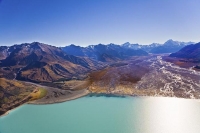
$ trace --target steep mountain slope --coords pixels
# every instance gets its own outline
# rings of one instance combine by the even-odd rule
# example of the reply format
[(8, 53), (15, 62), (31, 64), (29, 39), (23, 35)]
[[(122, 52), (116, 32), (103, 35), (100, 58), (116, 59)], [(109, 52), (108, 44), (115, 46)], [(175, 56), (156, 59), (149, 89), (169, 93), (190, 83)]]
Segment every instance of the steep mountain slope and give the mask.
[(193, 61), (195, 61), (200, 62), (200, 43), (195, 44), (189, 45), (183, 48), (179, 51), (170, 55), (170, 57), (175, 57), (189, 59)]
[(18, 49), (19, 45), (15, 45), (11, 46), (0, 46), (0, 60), (2, 60), (8, 57), (12, 51), (14, 51), (17, 47)]
[(87, 72), (91, 70), (96, 70), (99, 66), (100, 68), (102, 64), (90, 59), (86, 58), (71, 56), (70, 56), (65, 53), (60, 49), (56, 47), (36, 42), (30, 44), (28, 43), (18, 45), (18, 47), (11, 52), (9, 56), (5, 59), (1, 61), (1, 72), (0, 76), (3, 77), (10, 76), (10, 78), (14, 78), (21, 80), (25, 80), (37, 82), (50, 82), (60, 80), (64, 80), (72, 78), (72, 77), (77, 78), (81, 78), (81, 74), (85, 74)]
[(72, 45), (64, 47), (61, 49), (64, 51), (68, 54), (70, 54), (76, 56), (84, 56), (92, 58), (99, 61), (105, 62), (116, 61), (121, 59), (125, 59), (132, 56), (144, 56), (149, 54), (142, 50), (136, 50), (128, 48), (123, 47), (119, 45), (111, 44), (107, 45), (99, 44), (97, 45), (91, 45), (87, 47), (83, 47)]
[(5, 59), (8, 55), (8, 50), (7, 52), (8, 47), (6, 46), (0, 46), (0, 60)]

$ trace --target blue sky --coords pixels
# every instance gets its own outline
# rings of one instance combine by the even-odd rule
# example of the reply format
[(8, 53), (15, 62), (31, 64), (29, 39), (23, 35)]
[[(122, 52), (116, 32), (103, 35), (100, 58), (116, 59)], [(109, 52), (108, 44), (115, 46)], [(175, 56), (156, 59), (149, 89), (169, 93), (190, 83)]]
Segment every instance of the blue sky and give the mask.
[(182, 41), (189, 41), (200, 42), (200, 33), (199, 35), (200, 27), (200, 0), (0, 0), (0, 45), (10, 45), (36, 41), (58, 46), (63, 46), (73, 44), (84, 46), (88, 45), (101, 43), (105, 44), (112, 43), (121, 44), (128, 41), (132, 43), (147, 44), (155, 42), (160, 43), (164, 43), (166, 40), (171, 39)]

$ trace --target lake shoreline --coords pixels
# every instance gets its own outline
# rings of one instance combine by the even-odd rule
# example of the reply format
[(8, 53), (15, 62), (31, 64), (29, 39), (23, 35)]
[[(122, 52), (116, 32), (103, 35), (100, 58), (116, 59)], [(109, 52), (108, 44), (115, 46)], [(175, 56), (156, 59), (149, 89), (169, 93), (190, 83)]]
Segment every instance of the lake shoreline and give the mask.
[(146, 98), (144, 97), (149, 98), (171, 98), (180, 99), (187, 100), (191, 100), (195, 101), (200, 102), (200, 99), (185, 98), (181, 97), (172, 97), (168, 96), (156, 95), (150, 95), (152, 96), (145, 95), (141, 95), (127, 94), (120, 94), (106, 93), (91, 93), (87, 95), (90, 97), (102, 97), (100, 96), (105, 97), (117, 97), (121, 98), (132, 97), (142, 97)]
[(161, 96), (148, 96), (142, 95), (144, 96), (130, 95), (119, 94), (105, 93), (92, 93), (86, 89), (85, 88), (84, 93), (80, 93), (77, 95), (72, 96), (64, 98), (63, 100), (63, 98), (53, 102), (46, 101), (40, 102), (37, 101), (41, 99), (39, 99), (34, 101), (31, 101), (24, 103), (17, 107), (12, 109), (5, 112), (4, 114), (0, 115), (0, 117), (3, 117), (9, 115), (9, 112), (25, 104), (42, 105), (50, 104), (54, 104), (61, 103), (73, 100), (83, 97), (109, 97), (107, 98), (112, 97), (117, 97), (121, 98), (132, 97), (136, 97), (140, 98), (138, 97), (149, 98), (173, 98), (185, 100), (192, 100), (196, 102), (200, 102), (200, 99), (196, 99), (186, 98), (177, 97)]
[(0, 115), (0, 118), (5, 116), (9, 115), (9, 112), (18, 108), (24, 105), (24, 104), (28, 104), (26, 103), (24, 103), (20, 105), (15, 108), (13, 108), (9, 110), (7, 110), (4, 114)]

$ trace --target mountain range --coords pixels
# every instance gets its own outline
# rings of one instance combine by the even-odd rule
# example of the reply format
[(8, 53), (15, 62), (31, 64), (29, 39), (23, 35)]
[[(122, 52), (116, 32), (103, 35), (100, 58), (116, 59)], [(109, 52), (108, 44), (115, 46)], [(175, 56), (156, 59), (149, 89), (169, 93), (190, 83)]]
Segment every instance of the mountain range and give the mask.
[(103, 67), (103, 64), (101, 63), (86, 57), (78, 57), (71, 55), (69, 55), (64, 52), (59, 48), (45, 44), (37, 42), (32, 42), (34, 43), (25, 43), (20, 45), (16, 45), (9, 47), (5, 47), (1, 48), (3, 49), (1, 53), (1, 58), (5, 58), (0, 62), (1, 72), (0, 77), (5, 77), (11, 79), (16, 79), (37, 82), (50, 82), (59, 80), (64, 79), (70, 79), (73, 77), (77, 78), (81, 78), (81, 74), (87, 72), (91, 70), (96, 70), (100, 67)]
[(60, 48), (68, 54), (76, 56), (80, 56), (87, 57), (100, 61), (105, 62), (115, 61), (123, 59), (127, 59), (128, 57), (135, 56), (145, 56), (149, 54), (143, 50), (140, 49), (138, 50), (127, 48), (124, 47), (119, 45), (114, 44), (102, 45), (104, 44), (100, 44), (96, 45), (91, 45), (87, 47), (83, 47), (72, 45)]
[(71, 45), (66, 49), (53, 46), (37, 42), (31, 43), (25, 43), (18, 45), (14, 45), (9, 47), (7, 46), (0, 46), (0, 78), (14, 79), (35, 82), (52, 82), (65, 80), (76, 79), (82, 79), (87, 77), (87, 73), (93, 71), (103, 68), (109, 64), (121, 60), (126, 59), (133, 56), (145, 56), (149, 54), (142, 50), (137, 50), (124, 48), (121, 46), (112, 44), (108, 45), (104, 45), (100, 44), (95, 46), (91, 46), (87, 48), (83, 48), (79, 46)]
[[(82, 79), (86, 77), (88, 72), (94, 71), (99, 69), (104, 68), (110, 64), (123, 60), (131, 58), (133, 56), (146, 56), (150, 53), (167, 53), (176, 52), (183, 47), (188, 45), (193, 42), (180, 42), (171, 40), (167, 40), (164, 44), (159, 44), (155, 43), (148, 45), (144, 45), (125, 43), (121, 45), (113, 44), (112, 43), (107, 45), (100, 44), (96, 45), (90, 45), (87, 47), (83, 47), (74, 45), (70, 45), (65, 47), (57, 47), (37, 42), (29, 43), (24, 43), (19, 45), (7, 46), (0, 46), (0, 78), (14, 79), (21, 80), (36, 82), (51, 82), (63, 80), (78, 79)], [(195, 44), (193, 49), (197, 48)], [(193, 57), (194, 53), (190, 55)], [(173, 56), (174, 54), (170, 55)]]

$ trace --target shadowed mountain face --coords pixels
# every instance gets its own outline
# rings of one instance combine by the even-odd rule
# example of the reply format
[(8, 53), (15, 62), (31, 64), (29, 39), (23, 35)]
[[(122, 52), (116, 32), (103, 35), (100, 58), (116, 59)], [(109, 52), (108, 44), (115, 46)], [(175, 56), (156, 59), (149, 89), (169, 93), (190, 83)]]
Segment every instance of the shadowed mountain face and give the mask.
[(17, 48), (21, 46), (18, 45), (14, 45), (9, 47), (7, 46), (0, 46), (0, 60), (6, 59), (10, 54), (10, 53), (16, 49)]
[(123, 47), (119, 45), (111, 44), (107, 45), (99, 44), (97, 45), (92, 45), (87, 47), (83, 47), (72, 45), (64, 47), (61, 49), (64, 51), (68, 54), (70, 54), (76, 56), (83, 56), (92, 58), (99, 61), (106, 62), (115, 61), (123, 59), (126, 59), (132, 56), (143, 56), (148, 55), (148, 53), (142, 50), (136, 50), (128, 48)]
[(159, 54), (166, 53), (171, 53), (179, 51), (180, 49), (187, 45), (193, 44), (193, 42), (184, 42), (174, 41), (170, 39), (170, 40), (167, 41), (163, 44), (154, 43), (149, 45), (143, 45), (135, 44), (131, 44), (127, 42), (127, 43), (122, 44), (123, 47), (134, 49), (141, 49), (149, 53)]
[(5, 46), (1, 46), (0, 49), (0, 60), (5, 59), (8, 55), (8, 53), (7, 48), (9, 47)]
[(195, 61), (200, 62), (200, 43), (195, 44), (189, 45), (183, 48), (179, 51), (170, 55), (171, 57), (175, 57), (189, 59)]
[(8, 56), (7, 54), (7, 58), (1, 61), (1, 77), (5, 77), (13, 79), (25, 80), (37, 82), (48, 82), (55, 81), (63, 79), (69, 79), (73, 77), (80, 78), (81, 78), (81, 74), (84, 74), (91, 70), (95, 70), (102, 66), (102, 63), (89, 59), (90, 58), (77, 57), (70, 55), (68, 55), (65, 53), (60, 49), (56, 47), (36, 42), (30, 44), (28, 43), (23, 44), (19, 45), (14, 49), (12, 51)]

